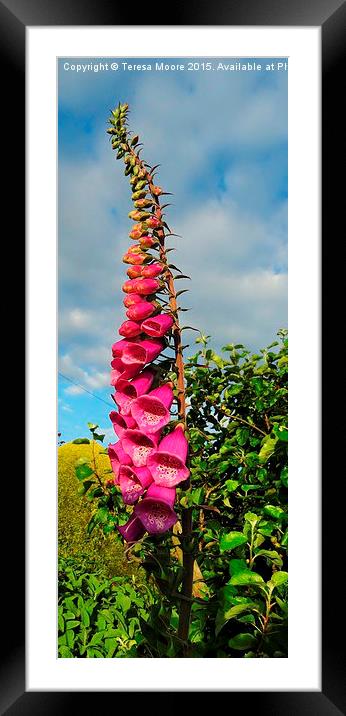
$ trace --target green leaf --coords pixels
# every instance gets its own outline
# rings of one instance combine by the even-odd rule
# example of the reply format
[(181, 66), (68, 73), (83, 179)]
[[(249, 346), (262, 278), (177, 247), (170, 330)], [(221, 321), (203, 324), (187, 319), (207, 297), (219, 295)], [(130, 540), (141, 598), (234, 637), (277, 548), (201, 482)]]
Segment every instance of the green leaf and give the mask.
[(280, 474), (280, 479), (283, 485), (286, 487), (288, 486), (288, 468), (286, 465), (282, 470)]
[(257, 552), (256, 551), (255, 557), (263, 556), (271, 560), (274, 564), (278, 566), (282, 566), (283, 562), (281, 557), (277, 551), (264, 549)]
[(202, 487), (198, 487), (200, 488), (196, 488), (192, 491), (190, 496), (192, 504), (197, 505), (203, 504), (204, 494), (204, 488)]
[(79, 438), (72, 441), (72, 444), (90, 444), (90, 440), (87, 438)]
[(225, 612), (224, 616), (225, 620), (229, 620), (233, 618), (237, 617), (241, 614), (253, 608), (257, 608), (258, 605), (254, 602), (249, 602), (251, 603), (243, 604), (238, 604), (233, 606)]
[(263, 440), (261, 449), (259, 453), (259, 462), (263, 463), (267, 462), (274, 452), (278, 441), (278, 437), (272, 438), (268, 436)]
[(286, 515), (285, 511), (280, 507), (272, 505), (266, 505), (264, 508), (264, 513), (269, 516), (273, 519), (278, 520), (282, 520)]
[(231, 576), (232, 576), (240, 572), (245, 572), (248, 568), (246, 561), (247, 560), (241, 559), (231, 559), (229, 563), (229, 571)]
[(243, 428), (238, 428), (236, 431), (236, 438), (238, 445), (243, 446), (245, 445), (248, 439), (250, 434), (248, 429), (241, 427)]
[(259, 522), (261, 518), (257, 515), (256, 514), (251, 512), (247, 512), (244, 516), (245, 520), (251, 524), (253, 526), (254, 526)]
[(225, 481), (225, 485), (228, 491), (228, 492), (232, 492), (237, 489), (237, 488), (239, 485), (239, 481), (231, 479)]
[(95, 432), (94, 431), (93, 436), (94, 440), (98, 440), (102, 442), (103, 442), (105, 435), (106, 434), (99, 434)]
[(88, 464), (84, 464), (82, 465), (78, 465), (75, 469), (75, 473), (78, 480), (83, 480), (89, 477), (94, 474), (92, 469), (91, 468)]
[(253, 635), (246, 633), (242, 633), (244, 634), (239, 634), (229, 640), (228, 645), (232, 648), (236, 650), (245, 650), (256, 646), (257, 640)]
[(98, 424), (93, 424), (95, 423), (88, 422), (87, 425), (90, 431), (93, 432), (99, 427)]
[(243, 383), (234, 383), (230, 387), (229, 386), (225, 392), (225, 398), (226, 400), (230, 397), (237, 395), (243, 390)]
[(236, 586), (249, 585), (264, 584), (263, 578), (257, 573), (251, 570), (247, 569), (242, 572), (238, 572), (231, 577), (229, 584)]
[(284, 571), (278, 571), (274, 573), (273, 574), (270, 581), (275, 587), (276, 587), (280, 586), (288, 581), (288, 573)]
[(59, 647), (59, 654), (61, 658), (73, 658), (73, 655), (70, 650), (67, 646), (65, 646), (63, 645)]
[(127, 596), (124, 594), (119, 594), (117, 597), (117, 603), (121, 608), (124, 613), (125, 613), (130, 609), (131, 605), (131, 599)]
[(288, 442), (288, 429), (281, 425), (274, 425), (273, 427), (273, 431), (279, 440), (283, 441), (284, 442)]
[(93, 484), (95, 484), (95, 482), (91, 480), (85, 480), (83, 483), (83, 484), (79, 490), (78, 489), (78, 494), (82, 496), (82, 495), (86, 494), (86, 493)]
[(66, 630), (71, 629), (73, 629), (80, 625), (80, 621), (78, 620), (68, 620), (70, 621), (66, 621)]
[(247, 542), (247, 537), (242, 533), (237, 531), (233, 531), (228, 533), (221, 536), (220, 543), (220, 552), (222, 553), (228, 550), (233, 549)]

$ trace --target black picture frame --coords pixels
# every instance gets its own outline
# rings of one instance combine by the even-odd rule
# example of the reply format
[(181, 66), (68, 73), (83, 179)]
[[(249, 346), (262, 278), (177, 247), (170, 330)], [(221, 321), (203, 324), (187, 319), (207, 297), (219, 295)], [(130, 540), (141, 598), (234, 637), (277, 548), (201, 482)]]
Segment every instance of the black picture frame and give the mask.
[[(213, 0), (194, 0), (184, 3), (179, 0), (169, 8), (170, 25), (207, 25), (319, 26), (322, 33), (322, 161), (323, 167), (322, 182), (323, 212), (322, 217), (323, 315), (327, 319), (323, 322), (324, 336), (322, 356), (323, 374), (322, 410), (323, 447), (323, 557), (322, 692), (231, 692), (228, 705), (233, 709), (249, 709), (267, 716), (334, 715), (342, 713), (346, 703), (344, 662), (345, 640), (344, 617), (337, 619), (337, 579), (343, 578), (344, 530), (344, 503), (338, 496), (337, 481), (333, 482), (333, 455), (343, 445), (344, 429), (340, 420), (336, 418), (336, 404), (330, 395), (337, 392), (334, 385), (335, 358), (330, 349), (336, 339), (334, 323), (328, 320), (331, 311), (343, 305), (343, 264), (335, 256), (341, 236), (341, 214), (345, 201), (345, 190), (342, 178), (337, 180), (346, 122), (341, 100), (344, 89), (343, 51), (346, 34), (346, 4), (340, 0), (315, 0), (314, 4), (301, 0)], [(17, 250), (14, 258), (17, 278), (18, 247), (25, 232), (24, 203), (25, 192), (24, 153), (25, 61), (25, 30), (27, 26), (81, 25), (128, 25), (129, 15), (120, 2), (78, 0), (0, 0), (0, 35), (2, 102), (1, 122), (2, 154), (8, 152), (3, 175), (4, 206), (9, 222), (10, 241)], [(117, 694), (108, 692), (87, 693), (85, 698), (81, 692), (25, 692), (24, 618), (25, 614), (24, 529), (24, 481), (22, 477), (22, 453), (12, 448), (11, 473), (18, 472), (16, 484), (11, 480), (4, 480), (1, 495), (3, 507), (2, 534), (6, 536), (1, 558), (1, 573), (3, 584), (0, 594), (3, 632), (0, 673), (0, 713), (10, 716), (60, 714), (74, 707), (91, 714), (100, 710), (100, 698), (111, 697), (110, 708), (119, 706)], [(147, 3), (133, 13), (136, 26), (164, 24), (160, 13), (148, 12)], [(18, 409), (23, 410), (22, 386), (16, 405), (16, 419), (18, 424)], [(19, 471), (13, 471), (13, 460), (21, 460)], [(344, 374), (343, 367), (336, 378), (339, 382)], [(18, 369), (23, 371), (21, 354)], [(304, 535), (305, 548), (309, 538)], [(9, 634), (5, 640), (6, 626)]]

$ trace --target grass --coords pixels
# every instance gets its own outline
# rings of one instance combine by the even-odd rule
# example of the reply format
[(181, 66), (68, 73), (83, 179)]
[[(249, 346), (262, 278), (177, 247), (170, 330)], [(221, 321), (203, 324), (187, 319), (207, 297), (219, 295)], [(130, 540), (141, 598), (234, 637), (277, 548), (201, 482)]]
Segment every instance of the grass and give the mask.
[[(108, 577), (131, 575), (138, 572), (138, 565), (130, 564), (124, 559), (122, 545), (114, 533), (105, 537), (97, 527), (88, 537), (86, 527), (94, 511), (94, 504), (88, 501), (87, 496), (80, 496), (78, 492), (80, 485), (75, 475), (75, 463), (80, 457), (92, 459), (92, 444), (80, 444), (66, 443), (58, 448), (58, 542), (59, 556), (63, 558), (72, 557), (95, 564), (95, 569), (102, 569)], [(108, 455), (98, 455), (102, 448), (95, 441), (94, 446), (98, 469), (101, 479), (110, 479), (106, 472), (110, 467)]]

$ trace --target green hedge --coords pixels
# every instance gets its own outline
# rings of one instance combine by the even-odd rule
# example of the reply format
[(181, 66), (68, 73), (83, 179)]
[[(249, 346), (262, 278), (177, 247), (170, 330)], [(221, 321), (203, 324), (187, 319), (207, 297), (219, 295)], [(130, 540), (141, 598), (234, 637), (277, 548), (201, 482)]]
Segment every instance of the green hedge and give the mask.
[[(70, 557), (78, 558), (81, 564), (86, 561), (94, 563), (95, 569), (102, 569), (108, 577), (136, 574), (138, 570), (136, 563), (129, 564), (124, 558), (122, 545), (112, 533), (106, 537), (99, 530), (95, 530), (89, 537), (86, 532), (86, 527), (95, 509), (95, 505), (91, 504), (86, 497), (82, 497), (78, 492), (81, 486), (75, 475), (75, 463), (81, 457), (90, 459), (92, 454), (92, 443), (79, 445), (67, 443), (58, 448), (58, 535), (59, 557), (65, 558)], [(101, 478), (105, 480), (110, 476), (106, 472), (110, 467), (108, 455), (99, 455), (101, 448), (99, 444), (95, 442), (94, 447)]]

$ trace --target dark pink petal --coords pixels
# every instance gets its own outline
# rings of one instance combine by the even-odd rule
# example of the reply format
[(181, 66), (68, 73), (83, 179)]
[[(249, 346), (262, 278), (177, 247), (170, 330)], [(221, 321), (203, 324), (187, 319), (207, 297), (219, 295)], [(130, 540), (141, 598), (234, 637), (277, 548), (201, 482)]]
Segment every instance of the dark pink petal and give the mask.
[(175, 502), (176, 496), (176, 488), (170, 488), (156, 485), (155, 483), (152, 483), (149, 488), (146, 496), (155, 499), (165, 502), (171, 507), (173, 508)]
[(140, 278), (131, 279), (123, 284), (122, 290), (127, 293), (134, 293), (139, 294), (143, 296), (151, 294), (157, 291), (161, 283), (157, 279), (151, 278), (144, 278), (140, 277)]
[(116, 358), (112, 360), (111, 365), (113, 370), (111, 372), (111, 384), (115, 387), (117, 386), (119, 379), (129, 380), (141, 371), (145, 364), (144, 362), (138, 362), (134, 361), (130, 364), (124, 365), (120, 358)]
[(186, 438), (184, 434), (184, 427), (179, 423), (174, 430), (163, 438), (160, 444), (158, 449), (161, 451), (168, 452), (178, 456), (184, 463), (186, 460), (188, 448), (188, 443)]
[(153, 303), (146, 301), (142, 300), (142, 301), (130, 306), (126, 312), (127, 317), (132, 320), (142, 320), (153, 314), (157, 310), (157, 306)]
[(125, 338), (134, 337), (138, 336), (142, 331), (140, 323), (130, 320), (126, 321), (124, 321), (121, 325), (119, 329), (119, 334), (125, 337)]
[(135, 542), (142, 538), (145, 533), (145, 530), (140, 520), (133, 514), (132, 515), (125, 525), (117, 526), (117, 528), (125, 541), (128, 542)]
[(131, 403), (130, 410), (133, 417), (136, 421), (139, 428), (147, 433), (154, 433), (166, 425), (170, 419), (170, 414), (169, 410), (173, 401), (173, 392), (170, 386), (164, 385), (152, 391), (147, 395), (143, 395)]
[(115, 481), (119, 480), (118, 479), (121, 464), (122, 465), (131, 465), (132, 461), (128, 453), (124, 451), (124, 450), (120, 442), (108, 445), (108, 453), (110, 460), (112, 469), (115, 477)]
[(112, 422), (114, 431), (120, 439), (125, 429), (132, 429), (137, 427), (136, 421), (130, 416), (123, 416), (117, 411), (111, 411), (109, 415), (110, 419)]
[(173, 509), (175, 494), (175, 490), (170, 491), (172, 494), (168, 497), (167, 493), (164, 495), (153, 492), (153, 486), (150, 486), (145, 497), (135, 506), (133, 514), (141, 520), (143, 526), (149, 534), (160, 534), (165, 532), (169, 529), (176, 523), (178, 518)]
[(127, 430), (123, 433), (122, 440), (122, 447), (130, 457), (133, 463), (137, 467), (141, 467), (146, 465), (149, 454), (150, 455), (156, 450), (158, 437), (157, 434), (150, 436), (138, 430)]
[(142, 488), (146, 489), (153, 483), (153, 479), (151, 474), (149, 470), (145, 466), (141, 467), (129, 466), (121, 465), (119, 473), (119, 480), (123, 477), (129, 479), (139, 482)]
[(142, 331), (151, 336), (156, 337), (160, 337), (166, 334), (171, 328), (173, 324), (173, 318), (167, 314), (161, 314), (154, 317), (147, 318), (142, 322), (141, 327)]
[(154, 278), (160, 274), (163, 270), (163, 266), (160, 262), (156, 262), (142, 267), (141, 275), (146, 278)]
[(118, 480), (123, 500), (125, 504), (131, 505), (138, 501), (139, 497), (143, 494), (145, 490), (137, 479), (133, 479), (125, 474), (121, 468), (119, 475), (119, 479)]
[(128, 294), (130, 295), (126, 295), (123, 301), (124, 306), (127, 308), (136, 304), (137, 303), (143, 302), (143, 297), (138, 294)]
[(138, 363), (144, 361), (145, 364), (154, 361), (164, 348), (164, 344), (160, 341), (156, 340), (143, 340), (127, 345), (122, 352), (122, 362), (126, 365), (130, 365), (134, 363)]

